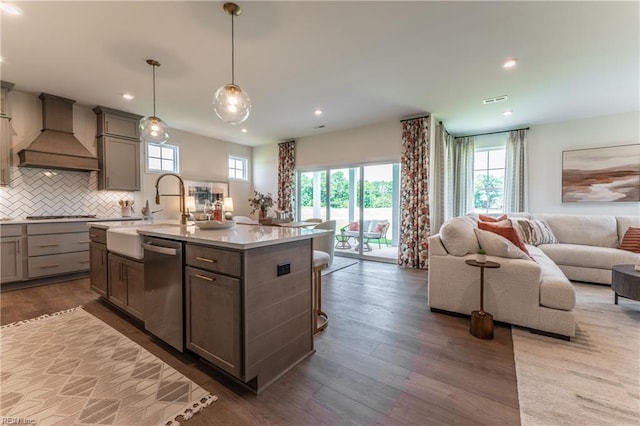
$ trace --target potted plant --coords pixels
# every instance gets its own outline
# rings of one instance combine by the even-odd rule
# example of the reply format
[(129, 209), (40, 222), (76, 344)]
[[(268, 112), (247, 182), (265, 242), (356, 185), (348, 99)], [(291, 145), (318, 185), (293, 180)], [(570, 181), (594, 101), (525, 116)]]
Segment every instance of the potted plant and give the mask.
[(479, 263), (485, 263), (486, 261), (486, 251), (483, 249), (481, 248), (477, 251), (476, 256), (476, 261)]

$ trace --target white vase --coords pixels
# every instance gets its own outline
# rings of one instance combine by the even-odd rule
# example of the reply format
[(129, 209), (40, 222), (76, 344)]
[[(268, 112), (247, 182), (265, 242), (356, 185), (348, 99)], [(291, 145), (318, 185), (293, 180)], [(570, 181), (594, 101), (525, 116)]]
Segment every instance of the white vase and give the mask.
[(486, 261), (486, 254), (478, 254), (480, 253), (476, 254), (476, 262), (481, 263), (485, 263)]

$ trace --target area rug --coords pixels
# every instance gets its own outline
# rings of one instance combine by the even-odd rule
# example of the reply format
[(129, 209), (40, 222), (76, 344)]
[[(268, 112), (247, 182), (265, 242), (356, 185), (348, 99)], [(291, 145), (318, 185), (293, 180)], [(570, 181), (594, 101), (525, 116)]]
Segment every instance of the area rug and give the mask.
[(348, 258), (334, 257), (332, 265), (328, 268), (323, 269), (321, 272), (322, 276), (324, 276), (336, 271), (349, 267), (358, 263), (359, 261)]
[(2, 326), (0, 332), (0, 416), (13, 422), (47, 425), (74, 425), (97, 424), (126, 425), (176, 425), (216, 401), (217, 397), (212, 395), (131, 340), (79, 307), (74, 309)]
[(522, 425), (640, 425), (640, 302), (620, 298), (619, 305), (614, 305), (612, 289), (607, 286), (583, 284), (574, 284), (577, 296), (576, 309), (576, 336), (569, 342), (537, 335), (516, 327), (512, 327), (513, 342)]

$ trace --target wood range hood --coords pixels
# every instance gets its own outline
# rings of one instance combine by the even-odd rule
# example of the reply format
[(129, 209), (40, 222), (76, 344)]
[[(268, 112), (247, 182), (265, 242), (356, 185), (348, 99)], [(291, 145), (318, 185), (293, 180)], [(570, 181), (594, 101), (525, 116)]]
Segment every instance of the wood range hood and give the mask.
[(42, 130), (40, 135), (26, 148), (18, 152), (20, 162), (18, 167), (30, 167), (82, 171), (99, 171), (98, 160), (73, 134), (73, 100), (45, 93), (41, 93), (39, 97), (42, 101)]

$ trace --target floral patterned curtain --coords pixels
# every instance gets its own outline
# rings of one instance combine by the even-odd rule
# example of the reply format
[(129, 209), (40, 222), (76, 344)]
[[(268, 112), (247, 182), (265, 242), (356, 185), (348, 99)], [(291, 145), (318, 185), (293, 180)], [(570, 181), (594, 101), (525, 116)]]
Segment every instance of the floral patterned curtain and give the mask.
[(400, 200), (400, 239), (398, 265), (424, 269), (428, 268), (428, 239), (430, 235), (429, 202), (429, 116), (402, 121), (402, 144)]
[(279, 143), (278, 181), (278, 210), (292, 213), (294, 212), (295, 182), (295, 141)]

